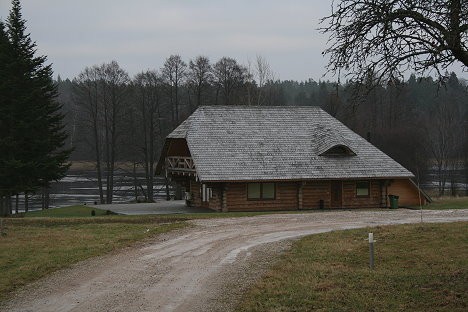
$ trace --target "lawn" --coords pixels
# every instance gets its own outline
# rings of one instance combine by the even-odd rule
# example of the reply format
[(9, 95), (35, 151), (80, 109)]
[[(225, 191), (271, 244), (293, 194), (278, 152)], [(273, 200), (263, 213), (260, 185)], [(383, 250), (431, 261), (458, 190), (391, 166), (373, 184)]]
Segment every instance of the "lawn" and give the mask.
[[(238, 309), (240, 311), (468, 311), (468, 222), (457, 223), (389, 226), (375, 228), (340, 231), (315, 235), (304, 238), (294, 244), (291, 251), (282, 256), (270, 271), (247, 293)], [(373, 232), (376, 240), (375, 248), (376, 265), (374, 271), (368, 268), (369, 250), (367, 240), (368, 232)]]
[[(5, 235), (0, 236), (0, 301), (5, 299), (13, 290), (57, 270), (68, 267), (72, 264), (88, 258), (104, 254), (123, 247), (132, 245), (137, 241), (152, 237), (161, 233), (180, 228), (186, 225), (177, 218), (162, 218), (155, 216), (137, 216), (133, 217), (119, 216), (98, 216), (107, 213), (96, 209), (96, 217), (91, 217), (90, 207), (78, 207), (59, 209), (52, 209), (42, 212), (30, 212), (23, 218), (13, 218), (3, 219), (3, 223)], [(39, 217), (38, 214), (49, 214), (55, 217)]]
[(468, 209), (468, 197), (444, 197), (440, 198), (433, 198), (433, 202), (422, 208), (425, 209), (435, 209), (433, 210), (442, 209)]
[(77, 205), (75, 206), (71, 206), (60, 208), (49, 209), (43, 210), (31, 211), (24, 214), (25, 217), (59, 217), (63, 218), (78, 217), (93, 217), (92, 211), (94, 211), (95, 216), (100, 216), (114, 214), (109, 211), (95, 208), (83, 205)]

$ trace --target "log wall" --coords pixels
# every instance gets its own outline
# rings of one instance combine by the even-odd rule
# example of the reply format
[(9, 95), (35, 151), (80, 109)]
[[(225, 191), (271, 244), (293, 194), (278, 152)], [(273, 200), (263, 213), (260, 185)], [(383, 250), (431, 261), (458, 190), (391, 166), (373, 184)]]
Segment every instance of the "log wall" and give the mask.
[(376, 208), (380, 207), (381, 197), (381, 190), (380, 181), (376, 180), (371, 180), (370, 182), (369, 197), (356, 197), (356, 181), (343, 181), (343, 208)]
[(201, 189), (202, 184), (194, 181), (190, 181), (190, 191), (192, 199), (191, 202), (192, 206), (196, 207), (207, 208), (212, 209), (216, 211), (221, 211), (222, 207), (223, 197), (223, 184), (205, 184), (212, 189), (212, 196), (208, 201), (202, 202)]
[[(192, 198), (192, 205), (198, 207), (209, 208), (218, 211), (263, 211), (309, 209), (320, 209), (320, 200), (324, 201), (324, 208), (329, 209), (331, 202), (331, 181), (286, 182), (279, 182), (275, 183), (276, 190), (276, 198), (269, 200), (251, 200), (247, 199), (247, 183), (208, 183), (207, 186), (212, 188), (212, 198), (207, 202), (202, 202), (201, 194), (200, 190), (201, 186), (200, 182), (190, 181), (190, 187)], [(369, 196), (365, 197), (356, 197), (356, 181), (342, 181), (342, 208), (377, 208), (385, 205), (385, 200), (382, 196), (386, 194), (391, 194), (400, 196), (399, 202), (400, 206), (415, 206), (419, 205), (419, 200), (417, 188), (408, 180), (393, 180), (385, 192), (385, 185), (383, 180), (371, 180)]]
[(226, 184), (226, 202), (228, 211), (259, 211), (290, 210), (296, 210), (298, 207), (298, 184), (294, 182), (287, 182), (283, 183), (275, 183), (276, 191), (276, 195), (275, 199), (261, 200), (247, 200), (247, 183), (230, 183)]
[[(399, 179), (397, 180), (393, 180), (388, 187), (387, 191), (389, 195), (395, 195), (399, 196), (399, 206), (405, 207), (412, 206), (419, 206), (420, 202), (419, 201), (419, 196), (417, 187), (408, 179)], [(425, 197), (421, 195), (421, 200), (423, 205), (427, 204), (426, 203)]]
[(303, 195), (302, 193), (303, 202), (302, 209), (319, 209), (320, 200), (324, 200), (324, 208), (329, 208), (330, 206), (331, 192), (330, 194), (331, 182), (329, 181), (320, 181), (318, 182), (306, 182), (303, 188)]

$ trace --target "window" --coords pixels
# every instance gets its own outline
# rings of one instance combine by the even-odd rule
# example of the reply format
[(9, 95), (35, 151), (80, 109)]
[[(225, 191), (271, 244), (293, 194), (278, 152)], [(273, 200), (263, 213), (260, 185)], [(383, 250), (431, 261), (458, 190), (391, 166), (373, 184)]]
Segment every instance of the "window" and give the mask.
[(248, 183), (248, 199), (260, 199), (261, 197), (261, 183)]
[(344, 145), (339, 144), (330, 148), (324, 152), (319, 155), (321, 156), (355, 156), (356, 154), (348, 147)]
[(356, 182), (356, 196), (359, 197), (369, 197), (370, 193), (370, 182), (368, 181), (360, 181)]
[(262, 198), (265, 199), (275, 199), (275, 184), (273, 183), (262, 183)]
[(275, 199), (275, 183), (248, 183), (247, 186), (248, 199), (252, 200), (269, 199)]

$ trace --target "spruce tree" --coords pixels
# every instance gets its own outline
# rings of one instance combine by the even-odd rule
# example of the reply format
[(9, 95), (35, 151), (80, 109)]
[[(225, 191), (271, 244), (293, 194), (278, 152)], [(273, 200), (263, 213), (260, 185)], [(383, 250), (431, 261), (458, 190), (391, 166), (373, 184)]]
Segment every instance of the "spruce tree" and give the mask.
[(22, 18), (20, 0), (12, 0), (12, 7), (7, 22), (7, 32), (12, 54), (9, 71), (10, 75), (7, 79), (11, 87), (8, 98), (11, 104), (7, 119), (11, 122), (8, 131), (11, 138), (9, 166), (6, 171), (9, 176), (9, 180), (14, 182), (10, 190), (14, 194), (22, 192), (35, 192), (40, 188), (48, 187), (51, 181), (60, 179), (65, 175), (69, 166), (67, 160), (71, 150), (64, 149), (66, 137), (62, 123), (64, 117), (60, 112), (61, 105), (56, 101), (57, 93), (57, 87), (52, 80), (53, 74), (51, 65), (45, 65), (46, 56), (35, 56), (36, 45), (26, 32), (25, 20)]
[(13, 104), (11, 94), (13, 89), (11, 81), (13, 58), (13, 53), (12, 48), (7, 36), (3, 22), (0, 21), (0, 216), (4, 216), (9, 214), (7, 205), (7, 201), (11, 195), (14, 181), (12, 181), (10, 171), (12, 167), (12, 147), (14, 144), (14, 139), (11, 134), (12, 119), (11, 121)]

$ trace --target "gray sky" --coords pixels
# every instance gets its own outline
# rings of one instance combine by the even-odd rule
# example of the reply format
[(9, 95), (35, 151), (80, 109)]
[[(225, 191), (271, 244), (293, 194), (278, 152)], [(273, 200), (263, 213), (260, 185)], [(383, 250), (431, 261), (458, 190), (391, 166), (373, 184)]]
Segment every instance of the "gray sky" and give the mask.
[[(186, 61), (199, 55), (208, 56), (213, 63), (223, 56), (233, 57), (244, 64), (260, 55), (266, 58), (278, 79), (305, 80), (309, 78), (322, 79), (327, 61), (320, 53), (325, 49), (327, 37), (317, 31), (319, 19), (331, 13), (331, 0), (237, 0), (233, 1), (199, 0), (131, 0), (22, 0), (23, 16), (27, 21), (27, 28), (38, 47), (38, 54), (47, 55), (53, 66), (55, 75), (59, 74), (64, 78), (73, 78), (86, 67), (115, 60), (132, 75), (147, 69), (159, 69), (170, 54), (179, 54)], [(5, 21), (11, 6), (11, 0), (0, 0), (0, 18)], [(453, 68), (459, 77), (468, 78), (468, 73), (461, 73), (461, 65)], [(332, 81), (337, 79), (327, 75)]]

